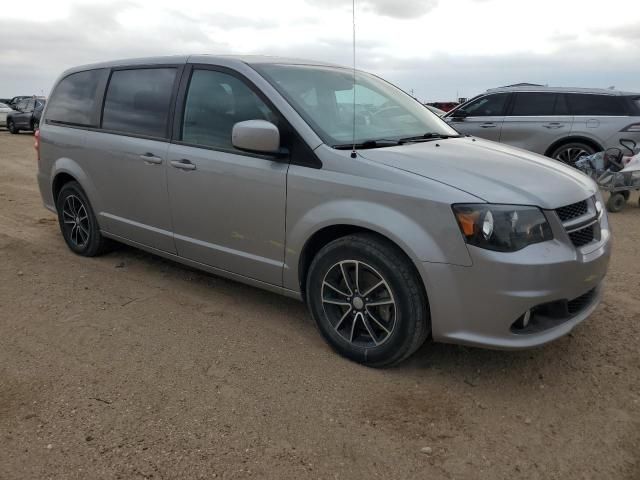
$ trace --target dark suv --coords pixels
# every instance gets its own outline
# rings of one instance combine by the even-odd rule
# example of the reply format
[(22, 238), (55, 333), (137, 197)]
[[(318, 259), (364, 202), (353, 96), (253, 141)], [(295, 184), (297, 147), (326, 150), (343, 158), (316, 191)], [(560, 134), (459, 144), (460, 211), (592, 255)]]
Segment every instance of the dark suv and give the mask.
[(15, 102), (11, 105), (15, 112), (12, 112), (7, 115), (7, 128), (11, 134), (15, 134), (22, 130), (30, 130), (35, 132), (39, 126), (41, 117), (46, 101), (44, 97), (39, 97), (34, 96), (30, 97), (24, 97)]
[(619, 147), (620, 139), (632, 139), (640, 144), (640, 94), (598, 89), (535, 87), (507, 87), (490, 90), (447, 113), (444, 119), (460, 132), (507, 144), (549, 156), (571, 165), (580, 157), (612, 147)]

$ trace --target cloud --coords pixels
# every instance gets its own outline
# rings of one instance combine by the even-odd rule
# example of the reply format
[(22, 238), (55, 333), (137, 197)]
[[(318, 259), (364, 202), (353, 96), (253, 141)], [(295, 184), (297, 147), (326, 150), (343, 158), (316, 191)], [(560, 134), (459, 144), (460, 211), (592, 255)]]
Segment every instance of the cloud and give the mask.
[[(399, 19), (414, 19), (422, 16), (435, 8), (438, 4), (438, 0), (356, 0), (356, 12), (361, 8), (372, 13), (388, 17)], [(351, 12), (352, 4), (352, 0), (306, 0), (309, 4), (320, 7), (339, 8), (347, 9)]]
[[(136, 15), (139, 8), (136, 3), (123, 1), (110, 4), (78, 5), (72, 7), (68, 17), (43, 23), (22, 19), (0, 19), (0, 43), (2, 50), (0, 57), (0, 69), (3, 73), (0, 83), (0, 94), (10, 96), (21, 94), (47, 94), (55, 78), (65, 69), (73, 66), (111, 59), (183, 53), (202, 52), (212, 49), (221, 53), (230, 52), (229, 44), (212, 40), (202, 27), (215, 25), (211, 22), (205, 24), (174, 16), (157, 24), (143, 23), (134, 29), (123, 24), (121, 17), (129, 14)], [(223, 29), (226, 18), (220, 18), (220, 25)]]

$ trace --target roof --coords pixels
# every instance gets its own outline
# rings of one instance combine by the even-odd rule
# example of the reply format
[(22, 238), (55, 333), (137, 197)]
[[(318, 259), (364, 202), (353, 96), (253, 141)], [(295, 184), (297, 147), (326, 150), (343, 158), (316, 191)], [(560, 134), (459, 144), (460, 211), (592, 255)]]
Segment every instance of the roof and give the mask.
[(80, 71), (102, 68), (107, 68), (142, 65), (153, 65), (195, 63), (232, 65), (245, 64), (279, 64), (329, 66), (343, 68), (347, 68), (338, 65), (324, 62), (284, 57), (255, 55), (219, 55), (195, 54), (193, 55), (181, 55), (135, 58), (121, 59), (91, 64), (81, 65), (67, 70), (62, 74), (65, 75)]
[(510, 86), (488, 89), (487, 92), (525, 92), (546, 92), (569, 93), (577, 93), (598, 94), (623, 96), (632, 95), (640, 95), (640, 93), (627, 92), (609, 89), (595, 88), (560, 87), (539, 86), (531, 84), (523, 85), (519, 84), (519, 85)]

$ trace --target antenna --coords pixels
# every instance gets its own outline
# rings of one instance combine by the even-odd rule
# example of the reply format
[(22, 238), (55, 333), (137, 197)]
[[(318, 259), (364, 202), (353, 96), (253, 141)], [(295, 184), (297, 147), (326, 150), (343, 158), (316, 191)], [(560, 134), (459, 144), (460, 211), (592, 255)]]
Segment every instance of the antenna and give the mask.
[(353, 53), (353, 119), (352, 142), (353, 146), (352, 147), (351, 158), (356, 158), (357, 154), (355, 146), (356, 126), (356, 35), (355, 12), (355, 0), (352, 0), (352, 15), (353, 37), (352, 43)]

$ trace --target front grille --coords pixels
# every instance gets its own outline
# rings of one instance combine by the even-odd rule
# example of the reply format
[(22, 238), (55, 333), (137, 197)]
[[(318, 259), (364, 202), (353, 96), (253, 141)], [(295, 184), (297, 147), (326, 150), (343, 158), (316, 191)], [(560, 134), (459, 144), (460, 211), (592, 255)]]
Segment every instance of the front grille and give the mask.
[(574, 246), (579, 247), (586, 245), (594, 241), (595, 237), (594, 227), (595, 226), (591, 225), (580, 230), (569, 233), (569, 236)]
[(567, 310), (570, 315), (574, 315), (578, 313), (591, 303), (596, 291), (595, 288), (572, 300), (567, 302)]
[(556, 211), (561, 221), (564, 222), (578, 217), (584, 215), (588, 212), (588, 208), (587, 201), (585, 200), (573, 204), (558, 208)]

